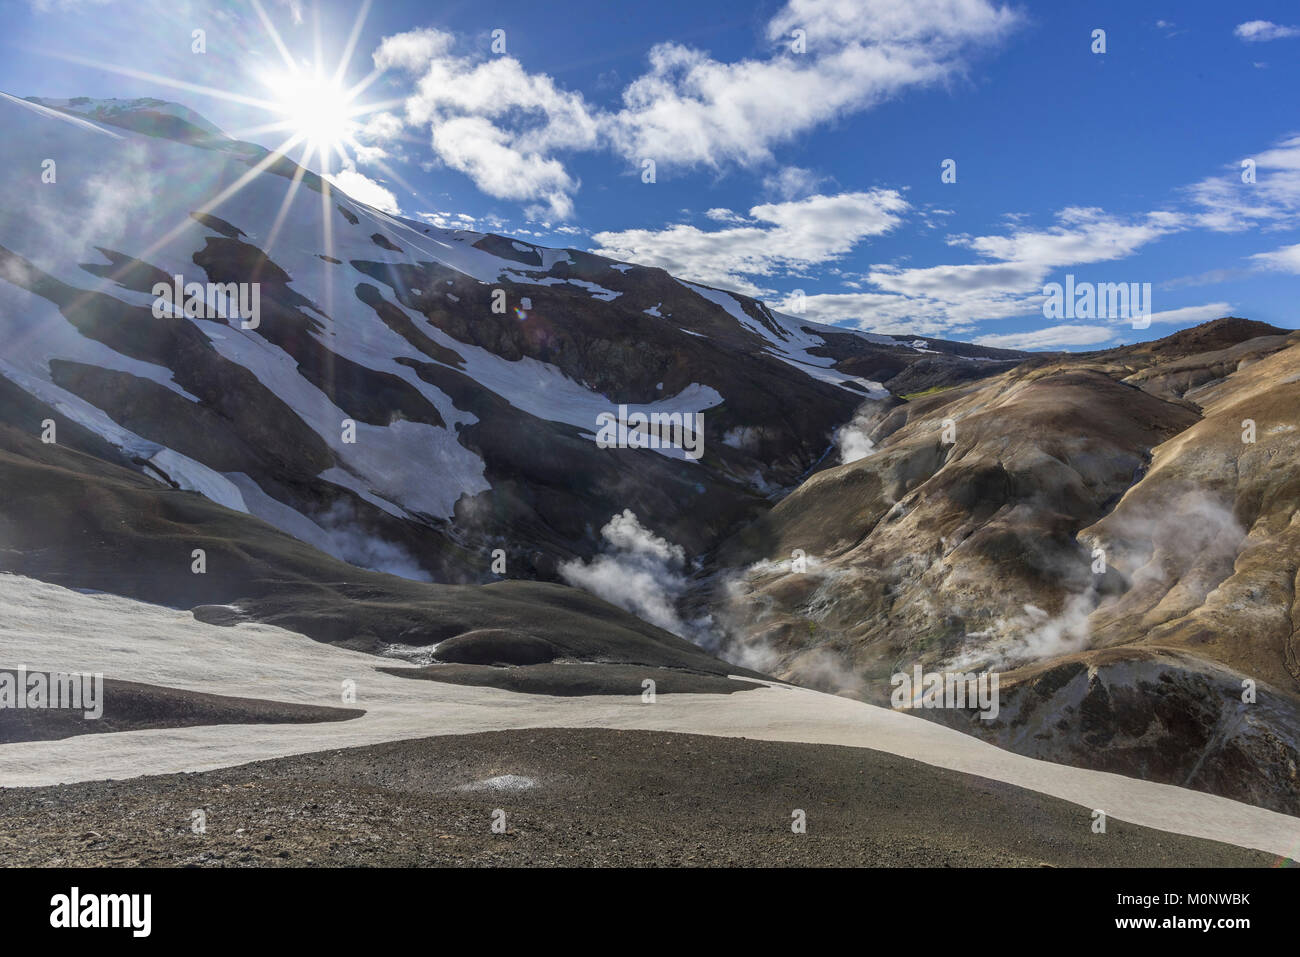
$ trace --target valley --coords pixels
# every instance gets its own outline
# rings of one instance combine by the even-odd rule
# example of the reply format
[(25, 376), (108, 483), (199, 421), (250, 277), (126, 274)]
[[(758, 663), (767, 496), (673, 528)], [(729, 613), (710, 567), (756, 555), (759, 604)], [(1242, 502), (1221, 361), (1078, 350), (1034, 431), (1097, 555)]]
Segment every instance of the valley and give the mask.
[[(78, 177), (67, 159), (57, 189), (34, 193), (16, 174), (0, 182), (0, 583), (10, 612), (0, 632), (5, 667), (100, 673), (128, 705), (109, 733), (0, 728), (0, 817), (101, 833), (106, 815), (206, 802), (215, 789), (337, 787), (346, 764), (426, 769), (488, 735), (511, 758), (401, 792), (457, 822), (483, 810), (455, 789), (507, 775), (543, 781), (541, 805), (580, 786), (610, 797), (612, 780), (577, 768), (584, 747), (618, 767), (634, 745), (702, 780), (713, 815), (742, 773), (726, 738), (773, 774), (751, 792), (793, 787), (805, 765), (862, 815), (889, 807), (890, 827), (860, 854), (855, 815), (842, 816), (824, 864), (990, 864), (1262, 863), (1259, 853), (1294, 859), (1300, 844), (1300, 468), (1300, 333), (1233, 315), (1104, 352), (1030, 353), (916, 335), (881, 335), (820, 324), (653, 267), (379, 212), (289, 162), (164, 101), (22, 101), (0, 99), (6, 169), (38, 168), (42, 156), (98, 156), (100, 175)], [(930, 835), (952, 808), (985, 799), (1043, 823), (1028, 846), (1005, 828), (987, 849), (946, 853)], [(317, 823), (256, 851), (226, 834), (222, 863), (358, 863), (358, 848), (331, 844)], [(699, 851), (700, 863), (788, 862), (764, 827), (787, 828), (790, 811), (762, 796), (736, 840), (756, 857)], [(564, 853), (521, 845), (491, 862), (626, 862), (563, 825)], [(447, 842), (383, 858), (398, 863), (459, 863), (486, 852), (449, 822)], [(27, 862), (122, 860), (120, 843), (6, 848)], [(1097, 808), (1125, 824), (1125, 851), (1080, 848)], [(173, 864), (194, 860), (159, 843), (180, 820), (135, 831), (140, 860)], [(974, 689), (936, 708), (921, 687), (892, 693), (924, 672)], [(236, 802), (244, 834), (260, 828), (271, 804)], [(682, 808), (672, 808), (672, 852), (690, 858)], [(654, 814), (623, 809), (627, 833), (651, 834)], [(915, 820), (902, 811), (924, 786), (938, 789)], [(368, 809), (397, 814), (382, 781)], [(862, 790), (847, 767), (891, 784)], [(68, 787), (42, 811), (38, 791)]]

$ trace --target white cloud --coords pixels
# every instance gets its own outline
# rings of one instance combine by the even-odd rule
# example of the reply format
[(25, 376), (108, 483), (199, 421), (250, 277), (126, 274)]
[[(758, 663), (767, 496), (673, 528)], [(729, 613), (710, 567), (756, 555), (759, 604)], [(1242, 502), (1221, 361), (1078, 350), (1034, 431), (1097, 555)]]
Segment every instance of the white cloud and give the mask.
[(403, 128), (403, 122), (398, 116), (386, 111), (380, 111), (369, 117), (359, 131), (359, 135), (369, 138), (381, 140), (390, 140), (400, 136)]
[(1227, 171), (1194, 184), (1186, 190), (1192, 201), (1202, 208), (1195, 218), (1196, 225), (1218, 232), (1235, 232), (1255, 228), (1276, 229), (1293, 228), (1300, 224), (1300, 135), (1287, 137), (1273, 147), (1247, 158), (1255, 161), (1256, 183), (1242, 182), (1243, 171), (1239, 163), (1233, 164)]
[(1116, 260), (1130, 255), (1142, 246), (1182, 227), (1184, 218), (1158, 211), (1128, 221), (1094, 208), (1069, 207), (1057, 213), (1057, 225), (1042, 229), (1018, 227), (1007, 235), (953, 236), (948, 241), (951, 246), (970, 249), (993, 262), (909, 267), (878, 265), (869, 270), (866, 277), (874, 292), (808, 296), (806, 303), (808, 317), (824, 322), (855, 320), (859, 327), (874, 332), (913, 332), (932, 334), (961, 330), (978, 321), (1027, 315), (1041, 308), (1043, 285), (1055, 268)]
[[(430, 28), (386, 37), (374, 54), (376, 68), (403, 71), (418, 79), (416, 92), (406, 101), (406, 123), (429, 128), (433, 149), (445, 164), (469, 176), (480, 190), (495, 197), (544, 205), (556, 219), (571, 216), (578, 183), (563, 164), (564, 152), (610, 147), (637, 165), (644, 158), (654, 159), (658, 168), (752, 166), (770, 161), (772, 148), (824, 123), (870, 107), (913, 86), (944, 81), (962, 70), (966, 53), (999, 40), (1018, 24), (1018, 14), (987, 0), (914, 0), (902, 14), (893, 0), (791, 0), (767, 26), (776, 48), (770, 57), (723, 63), (703, 52), (669, 42), (649, 50), (649, 71), (624, 88), (621, 109), (603, 112), (590, 107), (580, 93), (562, 90), (549, 75), (527, 72), (517, 60), (504, 55), (485, 60), (454, 55), (451, 35)], [(790, 166), (771, 177), (770, 191), (786, 200), (813, 192), (820, 180), (805, 170)], [(794, 23), (808, 32), (808, 52), (795, 55), (782, 39)]]
[[(777, 47), (771, 57), (723, 63), (703, 52), (675, 43), (658, 44), (649, 53), (650, 70), (624, 89), (622, 110), (611, 117), (610, 129), (618, 151), (633, 162), (652, 157), (661, 166), (750, 166), (771, 160), (773, 147), (844, 115), (865, 110), (909, 88), (939, 82), (961, 71), (966, 52), (1002, 39), (1020, 22), (1012, 9), (982, 0), (914, 0), (903, 6), (892, 0), (792, 0), (768, 23), (768, 38)], [(792, 52), (789, 36), (797, 28), (806, 32), (807, 51)]]
[(710, 208), (706, 213), (707, 218), (719, 222), (734, 224), (740, 224), (752, 222), (745, 217), (729, 209), (723, 208)]
[(1059, 225), (1045, 230), (1019, 229), (1007, 236), (954, 237), (951, 244), (968, 247), (988, 258), (1049, 266), (1070, 265), (1108, 261), (1128, 256), (1139, 247), (1178, 229), (1182, 218), (1172, 213), (1150, 213), (1138, 220), (1127, 221), (1111, 216), (1096, 208), (1068, 207), (1057, 214)]
[(334, 175), (326, 175), (325, 179), (353, 199), (390, 214), (399, 215), (401, 211), (394, 194), (386, 188), (353, 168), (349, 167)]
[(1264, 269), (1275, 271), (1300, 274), (1300, 244), (1295, 244), (1267, 252), (1254, 255), (1250, 259)]
[(452, 34), (432, 28), (427, 28), (385, 37), (374, 53), (373, 58), (376, 68), (382, 70), (393, 69), (411, 73), (418, 72), (430, 61), (447, 53), (455, 42)]
[(993, 347), (1028, 350), (1039, 349), (1054, 349), (1066, 346), (1096, 345), (1112, 340), (1117, 335), (1114, 330), (1105, 326), (1085, 325), (1059, 325), (1042, 329), (1025, 332), (985, 335), (977, 337), (974, 342), (980, 345)]
[(529, 215), (547, 212), (562, 220), (573, 214), (572, 196), (579, 184), (552, 153), (566, 150), (589, 149), (596, 145), (597, 121), (580, 93), (562, 90), (545, 74), (528, 74), (516, 58), (500, 57), (478, 62), (451, 54), (452, 39), (442, 31), (424, 30), (387, 37), (373, 55), (377, 69), (399, 69), (418, 77), (415, 90), (405, 103), (405, 123), (429, 129), (432, 149), (444, 164), (469, 176), (479, 189), (490, 196), (529, 203)]
[(677, 276), (750, 294), (762, 292), (748, 276), (769, 276), (822, 263), (842, 256), (865, 237), (880, 235), (894, 228), (909, 205), (896, 190), (876, 190), (830, 196), (816, 195), (799, 201), (758, 205), (747, 213), (754, 224), (709, 231), (681, 223), (661, 230), (633, 230), (597, 233), (593, 237), (599, 254), (662, 267)]
[(903, 268), (884, 266), (875, 267), (868, 274), (869, 281), (882, 290), (909, 297), (922, 297), (958, 302), (968, 299), (1026, 293), (1041, 285), (1049, 270), (1043, 263), (1005, 262)]
[(1300, 28), (1280, 25), (1269, 21), (1261, 20), (1240, 23), (1234, 30), (1234, 35), (1241, 40), (1248, 42), (1262, 42), (1300, 36)]
[(1185, 307), (1153, 313), (1149, 318), (1152, 323), (1198, 323), (1223, 317), (1231, 314), (1232, 306), (1226, 302), (1216, 302), (1198, 306)]
[[(909, 334), (935, 336), (960, 336), (969, 333), (975, 322), (1041, 313), (1042, 294), (1016, 295), (992, 290), (987, 294), (962, 297), (940, 291), (933, 296), (870, 292), (833, 293), (805, 296), (804, 318), (834, 324), (847, 324), (864, 331), (891, 334)], [(789, 297), (778, 307), (789, 313), (795, 304)]]
[[(772, 51), (765, 56), (726, 63), (680, 43), (659, 44), (649, 51), (649, 70), (625, 88), (620, 108), (604, 112), (544, 74), (530, 73), (514, 58), (456, 55), (450, 35), (423, 30), (388, 38), (375, 53), (375, 65), (407, 71), (417, 82), (402, 119), (376, 119), (375, 140), (396, 140), (401, 124), (425, 126), (440, 162), (467, 175), (488, 195), (525, 202), (531, 219), (562, 220), (572, 215), (579, 184), (566, 167), (566, 152), (611, 148), (632, 161), (652, 157), (659, 168), (762, 167), (783, 142), (918, 86), (959, 75), (970, 55), (995, 44), (1017, 27), (1021, 15), (993, 0), (916, 0), (904, 7), (889, 0), (789, 0), (766, 25)], [(974, 262), (930, 265), (880, 264), (844, 279), (846, 292), (807, 296), (805, 317), (830, 322), (848, 322), (873, 331), (937, 335), (968, 332), (981, 321), (1031, 315), (1041, 308), (1043, 283), (1064, 267), (1121, 260), (1165, 236), (1199, 227), (1223, 231), (1300, 224), (1300, 135), (1255, 156), (1259, 182), (1246, 185), (1235, 167), (1180, 191), (1182, 213), (1163, 210), (1121, 216), (1090, 207), (1067, 207), (1045, 228), (1014, 220), (1003, 234), (950, 236), (949, 245), (973, 254)], [(601, 254), (665, 268), (677, 276), (757, 296), (773, 295), (763, 278), (799, 276), (837, 261), (865, 239), (892, 231), (907, 212), (925, 228), (941, 228), (940, 210), (913, 209), (896, 190), (814, 194), (824, 178), (801, 166), (773, 166), (763, 179), (764, 193), (781, 199), (743, 212), (717, 206), (704, 213), (717, 227), (686, 225), (596, 233), (592, 243)], [(1101, 340), (1102, 326), (1085, 333), (1058, 326), (1045, 337), (1079, 334), (1084, 346)], [(1167, 322), (1194, 321), (1193, 313), (1214, 304), (1164, 313)], [(790, 50), (790, 32), (806, 30), (807, 52)], [(1266, 32), (1255, 23), (1238, 27), (1253, 38)]]
[[(1300, 223), (1300, 135), (1286, 139), (1255, 157), (1260, 175), (1256, 184), (1241, 184), (1239, 173), (1209, 178), (1182, 191), (1194, 204), (1187, 212), (1159, 210), (1123, 218), (1092, 207), (1068, 207), (1058, 212), (1054, 226), (1038, 229), (1023, 225), (1023, 216), (1011, 216), (1009, 233), (982, 236), (954, 235), (947, 240), (952, 247), (968, 249), (991, 261), (911, 267), (889, 263), (870, 267), (864, 275), (845, 276), (845, 287), (855, 291), (805, 296), (803, 316), (827, 323), (853, 325), (865, 331), (930, 335), (967, 334), (980, 321), (1031, 315), (1041, 309), (1043, 283), (1067, 267), (1125, 259), (1160, 238), (1195, 228), (1235, 230), (1261, 224), (1274, 228)], [(1153, 322), (1188, 323), (1221, 317), (1232, 309), (1229, 303), (1219, 302), (1156, 313)], [(1300, 273), (1300, 247), (1287, 247), (1252, 257), (1256, 267)], [(1211, 283), (1236, 277), (1232, 270), (1219, 270), (1200, 278)], [(790, 313), (798, 304), (790, 296), (777, 307)], [(1130, 281), (1143, 278), (1124, 275), (1112, 281)], [(1016, 343), (1032, 341), (1016, 333)], [(1201, 281), (1194, 277), (1178, 284)]]
[(795, 166), (786, 166), (764, 178), (763, 185), (765, 190), (786, 200), (802, 198), (815, 192), (826, 179), (810, 170)]
[(441, 229), (475, 229), (475, 223), (473, 218), (466, 215), (440, 211), (420, 211), (415, 214), (417, 218)]
[[(887, 334), (904, 334), (940, 336), (961, 326), (950, 314), (951, 305), (931, 300), (884, 293), (856, 292), (808, 295), (803, 301), (804, 310), (798, 317), (830, 324), (845, 324), (862, 330)], [(775, 307), (783, 312), (793, 314), (797, 304), (793, 298), (787, 297)]]
[(950, 53), (973, 40), (990, 40), (999, 38), (1018, 25), (1019, 17), (1011, 8), (977, 0), (911, 0), (905, 5), (892, 0), (790, 0), (770, 21), (767, 30), (770, 41), (783, 41), (794, 29), (807, 29), (810, 52), (822, 44), (923, 44)]
[(479, 189), (493, 197), (531, 202), (525, 212), (531, 217), (542, 210), (535, 202), (540, 200), (558, 218), (569, 218), (573, 212), (572, 194), (578, 183), (570, 177), (559, 160), (547, 157), (537, 152), (520, 150), (511, 132), (496, 126), (486, 118), (465, 116), (446, 120), (434, 125), (432, 143), (434, 150), (447, 165), (469, 175)]

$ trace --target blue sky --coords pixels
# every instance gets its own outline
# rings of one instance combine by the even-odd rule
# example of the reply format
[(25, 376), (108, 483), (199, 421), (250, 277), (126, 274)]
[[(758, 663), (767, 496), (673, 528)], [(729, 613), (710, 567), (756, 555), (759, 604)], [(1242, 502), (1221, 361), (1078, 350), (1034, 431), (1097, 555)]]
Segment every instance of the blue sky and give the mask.
[[(370, 79), (353, 106), (384, 106), (358, 114), (326, 172), (355, 197), (443, 225), (461, 224), (667, 267), (680, 276), (748, 293), (813, 319), (886, 332), (932, 335), (1013, 347), (1090, 348), (1152, 338), (1218, 315), (1236, 314), (1295, 329), (1300, 257), (1300, 7), (1292, 3), (999, 2), (995, 0), (790, 0), (786, 2), (402, 2), (378, 0), (365, 9), (343, 86)], [(301, 103), (284, 112), (287, 65), (253, 0), (1, 0), (0, 90), (19, 96), (159, 97), (183, 103), (229, 131), (274, 148), (305, 122)], [(259, 1), (299, 72), (333, 74), (363, 7), (361, 2)], [(1043, 316), (1043, 286), (1071, 274), (1077, 282), (1151, 283), (1152, 325), (1140, 330), (1122, 318), (1055, 320)], [(305, 112), (333, 115), (327, 83)], [(940, 181), (945, 159), (956, 160), (956, 183)], [(205, 30), (206, 53), (192, 51), (192, 30)], [(1255, 183), (1241, 181), (1246, 159), (1255, 161)], [(644, 160), (655, 160), (655, 182), (643, 182)], [(1093, 52), (1097, 29), (1105, 31), (1105, 53)], [(504, 51), (493, 49), (493, 30), (504, 30)]]

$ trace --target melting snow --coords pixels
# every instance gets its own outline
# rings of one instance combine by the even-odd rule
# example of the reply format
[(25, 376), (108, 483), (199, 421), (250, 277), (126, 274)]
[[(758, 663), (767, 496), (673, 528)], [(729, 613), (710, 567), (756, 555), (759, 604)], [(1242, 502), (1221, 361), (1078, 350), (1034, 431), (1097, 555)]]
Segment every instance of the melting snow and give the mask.
[(1115, 819), (1300, 858), (1300, 819), (1199, 792), (1026, 758), (921, 718), (806, 689), (768, 687), (734, 695), (694, 694), (663, 695), (652, 709), (643, 705), (639, 694), (561, 698), (408, 679), (375, 671), (392, 660), (322, 644), (271, 625), (245, 623), (225, 628), (197, 622), (190, 613), (107, 595), (88, 595), (19, 576), (0, 574), (0, 667), (91, 673), (201, 692), (340, 707), (342, 681), (353, 679), (362, 718), (310, 724), (228, 725), (81, 735), (54, 741), (20, 742), (0, 746), (0, 785), (27, 786), (205, 770), (295, 754), (427, 736), (520, 728), (597, 727), (656, 730), (867, 747), (1052, 795), (1084, 808), (1104, 808)]

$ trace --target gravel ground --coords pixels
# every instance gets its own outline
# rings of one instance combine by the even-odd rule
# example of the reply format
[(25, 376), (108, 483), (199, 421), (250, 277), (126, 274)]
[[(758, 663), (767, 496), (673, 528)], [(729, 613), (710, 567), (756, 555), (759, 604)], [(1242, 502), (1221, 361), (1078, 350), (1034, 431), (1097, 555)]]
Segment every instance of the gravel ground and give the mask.
[[(719, 865), (724, 866), (1260, 866), (1272, 863), (1270, 855), (1109, 820), (1105, 834), (1092, 833), (1090, 810), (1018, 788), (865, 749), (654, 732), (590, 729), (540, 729), (428, 738), (272, 760), (217, 771), (0, 791), (0, 855), (8, 866), (551, 866)], [(806, 833), (792, 833), (795, 809), (806, 812)], [(191, 831), (193, 811), (206, 812), (205, 833)], [(505, 833), (492, 832), (497, 809), (505, 812)]]

